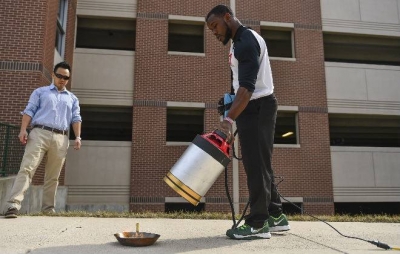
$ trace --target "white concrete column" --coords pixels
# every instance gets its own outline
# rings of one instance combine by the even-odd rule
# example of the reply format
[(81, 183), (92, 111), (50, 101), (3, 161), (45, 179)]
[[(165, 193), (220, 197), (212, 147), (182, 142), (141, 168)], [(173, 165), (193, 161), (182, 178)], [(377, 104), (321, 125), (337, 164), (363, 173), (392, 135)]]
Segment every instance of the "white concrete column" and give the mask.
[(230, 7), (234, 14), (236, 15), (236, 0), (230, 0)]
[[(232, 158), (232, 176), (233, 200), (234, 210), (236, 214), (238, 214), (240, 210), (239, 209), (239, 161), (234, 158)], [(230, 7), (234, 14), (236, 15), (236, 1), (234, 0), (230, 0)], [(239, 146), (237, 137), (236, 139), (235, 137), (234, 145), (235, 151), (235, 153), (239, 158), (238, 153), (238, 146)], [(233, 132), (235, 132), (237, 128), (236, 127), (236, 122), (233, 126)]]

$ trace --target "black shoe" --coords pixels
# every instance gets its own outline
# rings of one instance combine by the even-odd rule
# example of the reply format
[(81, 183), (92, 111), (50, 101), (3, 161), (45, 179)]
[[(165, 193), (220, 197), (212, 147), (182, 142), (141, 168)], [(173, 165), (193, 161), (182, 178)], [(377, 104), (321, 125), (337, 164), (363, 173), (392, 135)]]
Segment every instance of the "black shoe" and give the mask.
[(18, 209), (13, 207), (10, 207), (5, 214), (5, 218), (17, 218), (18, 216)]

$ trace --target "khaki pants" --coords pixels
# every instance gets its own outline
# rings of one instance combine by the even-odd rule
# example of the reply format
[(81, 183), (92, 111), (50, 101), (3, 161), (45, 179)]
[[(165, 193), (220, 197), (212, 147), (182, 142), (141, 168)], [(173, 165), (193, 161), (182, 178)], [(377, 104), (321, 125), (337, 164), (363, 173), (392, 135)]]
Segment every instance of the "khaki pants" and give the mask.
[(58, 184), (58, 180), (62, 167), (63, 166), (69, 145), (69, 141), (68, 136), (37, 128), (33, 128), (29, 135), (24, 154), (19, 171), (14, 183), (9, 201), (9, 207), (14, 207), (20, 210), (22, 201), (25, 193), (28, 189), (37, 168), (40, 164), (47, 151), (47, 161), (45, 167), (45, 172), (42, 203), (42, 211), (49, 212), (54, 211), (55, 205), (55, 197)]

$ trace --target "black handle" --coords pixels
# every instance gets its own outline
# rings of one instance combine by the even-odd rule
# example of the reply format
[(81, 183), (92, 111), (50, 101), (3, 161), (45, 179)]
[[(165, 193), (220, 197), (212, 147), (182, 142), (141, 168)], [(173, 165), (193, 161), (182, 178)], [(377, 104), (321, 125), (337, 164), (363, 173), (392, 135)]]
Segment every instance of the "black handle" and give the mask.
[(216, 130), (213, 132), (222, 138), (222, 139), (226, 140), (227, 139), (227, 135), (221, 131), (217, 129), (218, 130)]

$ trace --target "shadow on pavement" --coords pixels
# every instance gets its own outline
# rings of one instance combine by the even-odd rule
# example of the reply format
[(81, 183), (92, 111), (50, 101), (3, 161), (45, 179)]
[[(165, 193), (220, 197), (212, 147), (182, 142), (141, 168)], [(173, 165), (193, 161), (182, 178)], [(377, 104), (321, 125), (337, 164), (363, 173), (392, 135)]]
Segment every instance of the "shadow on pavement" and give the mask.
[[(124, 246), (120, 244), (115, 239), (115, 242), (110, 242), (102, 244), (88, 244), (78, 245), (62, 246), (39, 248), (33, 249), (25, 253), (40, 254), (48, 254), (53, 253), (62, 254), (97, 253), (95, 254), (108, 253), (118, 254), (127, 253), (144, 253), (142, 254), (151, 253), (179, 253), (204, 250), (204, 253), (222, 253), (223, 251), (218, 248), (231, 247), (235, 245), (245, 244), (253, 241), (227, 239), (227, 237), (223, 235), (219, 236), (213, 237), (206, 237), (182, 239), (174, 239), (158, 240), (154, 245), (143, 247), (134, 247)], [(252, 240), (255, 241), (267, 241), (260, 238), (260, 240)], [(225, 250), (232, 253), (229, 249)], [(241, 249), (243, 252), (243, 248), (238, 248)]]

